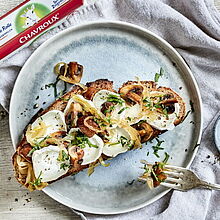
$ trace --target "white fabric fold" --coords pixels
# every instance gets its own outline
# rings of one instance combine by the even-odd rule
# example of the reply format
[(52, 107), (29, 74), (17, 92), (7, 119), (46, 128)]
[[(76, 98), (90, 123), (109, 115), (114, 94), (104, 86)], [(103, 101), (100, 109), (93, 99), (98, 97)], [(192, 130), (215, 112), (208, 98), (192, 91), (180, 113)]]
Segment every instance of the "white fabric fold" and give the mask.
[[(201, 93), (203, 102), (204, 122), (204, 131), (201, 145), (194, 161), (190, 168), (206, 181), (220, 183), (220, 169), (219, 154), (214, 146), (212, 134), (213, 124), (220, 109), (220, 39), (220, 14), (214, 6), (213, 0), (107, 0), (97, 0), (95, 4), (88, 6), (81, 10), (76, 11), (72, 15), (68, 16), (64, 23), (43, 35), (28, 47), (21, 50), (9, 58), (1, 61), (0, 70), (0, 102), (7, 110), (9, 103), (10, 97), (14, 82), (21, 68), (32, 53), (38, 47), (45, 41), (55, 34), (69, 27), (90, 21), (103, 20), (120, 20), (125, 21), (139, 25), (152, 31), (168, 41), (184, 58), (191, 69), (198, 83)], [(203, 189), (195, 189), (187, 192), (180, 192), (176, 191), (168, 193), (167, 195), (150, 205), (139, 210), (125, 214), (108, 216), (100, 216), (76, 212), (84, 219), (98, 220), (105, 219), (131, 220), (138, 219), (165, 220), (169, 219), (173, 220), (177, 219), (181, 220), (202, 219), (220, 219), (220, 192)]]

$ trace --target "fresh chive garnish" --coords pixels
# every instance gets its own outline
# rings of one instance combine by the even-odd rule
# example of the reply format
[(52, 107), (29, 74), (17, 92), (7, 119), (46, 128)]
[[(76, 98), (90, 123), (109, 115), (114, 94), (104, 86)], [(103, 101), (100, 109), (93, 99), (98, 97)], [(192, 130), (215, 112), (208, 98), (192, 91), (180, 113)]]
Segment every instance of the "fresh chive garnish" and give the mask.
[(163, 150), (164, 148), (161, 147), (161, 144), (165, 141), (160, 141), (157, 137), (156, 139), (157, 143), (154, 147), (153, 145), (152, 147), (154, 151), (153, 154), (154, 152), (155, 156), (159, 158), (160, 157), (158, 153), (159, 150)]
[(163, 76), (164, 74), (164, 70), (161, 66), (160, 71), (160, 72), (155, 74), (154, 81), (157, 82), (158, 82), (159, 78)]
[(29, 182), (31, 185), (36, 186), (40, 186), (42, 182), (41, 183), (42, 178), (40, 177), (42, 174), (42, 170), (39, 175), (34, 182)]
[(120, 114), (128, 108), (129, 107), (125, 107), (121, 109), (118, 113), (119, 114)]

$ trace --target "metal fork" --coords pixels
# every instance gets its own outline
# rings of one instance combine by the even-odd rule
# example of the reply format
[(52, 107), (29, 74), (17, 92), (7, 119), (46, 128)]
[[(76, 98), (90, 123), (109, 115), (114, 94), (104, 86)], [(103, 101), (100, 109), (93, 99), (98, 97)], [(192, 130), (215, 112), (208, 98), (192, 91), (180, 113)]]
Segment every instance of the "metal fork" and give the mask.
[[(160, 185), (170, 188), (171, 188), (182, 191), (186, 191), (196, 187), (201, 188), (205, 188), (209, 189), (220, 190), (220, 184), (215, 184), (209, 183), (200, 179), (199, 178), (194, 172), (188, 169), (180, 167), (168, 165), (165, 165), (164, 167), (165, 171), (162, 171), (167, 175), (167, 179), (163, 182), (162, 181)], [(141, 163), (148, 165), (150, 164), (143, 160), (142, 159)], [(140, 178), (140, 180), (144, 181), (144, 178)]]

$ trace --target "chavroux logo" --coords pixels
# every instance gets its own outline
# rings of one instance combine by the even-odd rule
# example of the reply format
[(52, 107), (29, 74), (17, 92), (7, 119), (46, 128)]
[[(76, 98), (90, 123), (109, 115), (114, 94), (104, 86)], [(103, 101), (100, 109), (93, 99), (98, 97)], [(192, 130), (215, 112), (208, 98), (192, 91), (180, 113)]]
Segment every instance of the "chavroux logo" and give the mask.
[(45, 5), (37, 3), (32, 3), (22, 8), (18, 13), (15, 19), (15, 25), (17, 33), (19, 33), (32, 26), (42, 18), (48, 14), (50, 13), (50, 9), (48, 9)]

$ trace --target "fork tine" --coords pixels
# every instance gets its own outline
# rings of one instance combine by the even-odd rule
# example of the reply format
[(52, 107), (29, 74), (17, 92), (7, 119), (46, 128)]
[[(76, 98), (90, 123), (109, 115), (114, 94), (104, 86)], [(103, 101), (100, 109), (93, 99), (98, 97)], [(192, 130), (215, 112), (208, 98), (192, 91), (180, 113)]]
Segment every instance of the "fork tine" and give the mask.
[(165, 182), (173, 183), (174, 184), (178, 183), (179, 184), (183, 184), (183, 180), (170, 177), (167, 177), (165, 180)]
[(175, 172), (165, 171), (163, 171), (165, 175), (166, 174), (168, 176), (176, 178), (180, 178), (184, 175), (183, 174)]
[(165, 165), (164, 168), (167, 169), (174, 170), (179, 172), (183, 172), (188, 169), (180, 167), (169, 165)]
[(181, 187), (181, 186), (174, 184), (167, 183), (163, 182), (161, 182), (160, 185), (170, 188), (176, 189), (177, 190), (184, 191)]

